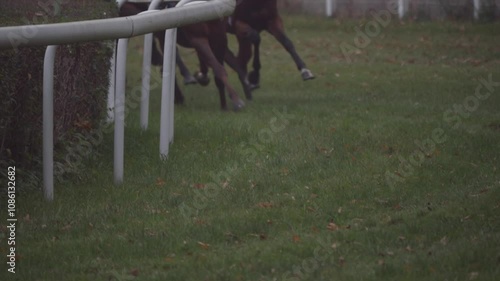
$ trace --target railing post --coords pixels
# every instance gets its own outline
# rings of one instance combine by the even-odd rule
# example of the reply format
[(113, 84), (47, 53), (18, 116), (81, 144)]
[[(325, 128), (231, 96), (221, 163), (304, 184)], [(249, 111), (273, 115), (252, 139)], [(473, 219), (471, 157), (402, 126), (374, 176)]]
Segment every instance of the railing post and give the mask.
[(326, 4), (325, 2), (326, 8), (325, 6), (326, 12), (326, 16), (328, 17), (332, 17), (335, 12), (336, 8), (336, 0), (326, 0)]
[(126, 76), (126, 67), (127, 49), (128, 39), (124, 38), (118, 40), (116, 71), (116, 85), (114, 119), (115, 124), (114, 131), (114, 181), (117, 185), (123, 183), (124, 159), (124, 132), (125, 110), (126, 109), (125, 102)]
[[(170, 112), (172, 108), (170, 103), (174, 90), (175, 76), (175, 60), (176, 38), (175, 29), (169, 29), (165, 31), (164, 58), (163, 64), (162, 83), (161, 108), (160, 121), (160, 158), (164, 160), (168, 157), (169, 149), (169, 145), (171, 141), (170, 132), (171, 130), (169, 126), (173, 114)], [(171, 67), (173, 63), (174, 67)]]
[(174, 121), (175, 99), (175, 84), (176, 58), (176, 54), (177, 50), (176, 45), (177, 32), (177, 28), (176, 27), (173, 31), (172, 53), (171, 58), (172, 59), (171, 64), (171, 71), (174, 75), (173, 80), (172, 78), (171, 82), (174, 87), (170, 87), (171, 91), (169, 98), (170, 111), (169, 118), (168, 126), (169, 130), (169, 137), (170, 135), (169, 142), (170, 144), (173, 143), (174, 133)]
[[(110, 61), (109, 82), (108, 94), (107, 101), (107, 122), (110, 123), (114, 121), (114, 100), (115, 96), (116, 74), (116, 56), (117, 40), (114, 40), (112, 44), (113, 52), (113, 53), (112, 57)], [(118, 8), (120, 9), (121, 7), (128, 0), (116, 0)]]
[[(177, 28), (175, 28), (165, 30), (164, 59), (163, 63), (162, 84), (161, 111), (160, 118), (160, 141), (159, 146), (160, 154), (160, 158), (164, 160), (168, 157), (169, 149), (169, 145), (173, 142), (174, 128), (174, 103), (175, 69), (176, 45)], [(175, 6), (180, 7), (190, 3), (195, 4), (194, 2), (206, 2), (206, 0), (201, 1), (197, 0), (182, 0)]]
[(407, 10), (407, 0), (398, 0), (398, 11), (399, 19), (403, 19), (405, 17)]
[(474, 8), (474, 18), (475, 20), (479, 20), (480, 19), (481, 9), (482, 9), (481, 4), (481, 0), (473, 0)]
[(54, 129), (53, 117), (54, 111), (53, 107), (54, 63), (57, 46), (51, 45), (46, 48), (44, 60), (43, 85), (43, 183), (44, 195), (46, 200), (53, 201), (54, 197), (54, 161), (53, 154), (54, 142), (53, 137)]
[[(143, 60), (142, 75), (142, 85), (140, 113), (140, 125), (143, 130), (147, 130), (148, 125), (149, 109), (150, 80), (151, 72), (151, 62), (153, 43), (153, 34), (149, 33), (144, 36)], [(153, 0), (148, 7), (148, 11), (139, 14), (142, 14), (154, 11), (158, 6), (161, 2), (161, 0)]]

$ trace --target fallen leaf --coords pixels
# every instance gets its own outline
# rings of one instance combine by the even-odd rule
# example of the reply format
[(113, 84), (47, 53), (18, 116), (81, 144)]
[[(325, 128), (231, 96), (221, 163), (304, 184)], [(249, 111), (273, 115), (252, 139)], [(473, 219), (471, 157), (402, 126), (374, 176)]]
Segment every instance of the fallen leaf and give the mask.
[(312, 207), (308, 206), (307, 209), (308, 211), (313, 212), (317, 212), (315, 211), (317, 210)]
[(205, 225), (207, 224), (204, 220), (196, 218), (194, 220), (195, 224), (201, 225)]
[(139, 269), (135, 268), (137, 269), (134, 269), (130, 271), (130, 275), (137, 277), (139, 274)]
[(335, 223), (331, 222), (327, 225), (327, 229), (329, 229), (331, 231), (335, 231), (339, 229), (339, 228)]
[(300, 236), (296, 235), (293, 235), (293, 239), (292, 237), (293, 242), (298, 243), (296, 242), (300, 242), (301, 238), (300, 240)]
[(346, 261), (344, 257), (342, 256), (340, 257), (339, 258), (339, 264), (340, 266), (344, 266), (344, 265)]
[(202, 249), (208, 250), (210, 246), (209, 244), (198, 241), (197, 243), (199, 244)]
[(162, 186), (165, 185), (165, 182), (162, 178), (158, 177), (156, 181), (156, 185), (158, 186)]
[(273, 207), (273, 203), (271, 202), (261, 202), (257, 204), (258, 207), (263, 208), (271, 208)]
[(440, 239), (440, 243), (445, 246), (448, 244), (448, 239), (445, 235), (444, 237)]
[(479, 275), (479, 273), (477, 272), (471, 272), (469, 276), (469, 280), (473, 280), (477, 278)]
[(71, 223), (70, 223), (66, 225), (61, 228), (62, 231), (67, 231), (71, 229)]
[(205, 188), (205, 184), (204, 184), (197, 183), (193, 185), (194, 188), (199, 189), (204, 189)]

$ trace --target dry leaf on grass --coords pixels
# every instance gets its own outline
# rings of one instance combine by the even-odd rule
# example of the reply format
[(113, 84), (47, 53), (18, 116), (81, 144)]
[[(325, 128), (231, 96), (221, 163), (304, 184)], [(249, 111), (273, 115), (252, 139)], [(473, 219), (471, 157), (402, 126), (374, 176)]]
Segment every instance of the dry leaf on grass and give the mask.
[(272, 208), (274, 206), (272, 202), (261, 202), (257, 204), (258, 207), (263, 208)]
[(327, 225), (327, 229), (331, 231), (337, 231), (339, 228), (335, 223), (331, 222)]
[(208, 250), (210, 246), (209, 244), (198, 241), (199, 242), (197, 242), (199, 246), (203, 249)]
[(158, 177), (156, 181), (156, 185), (158, 186), (162, 186), (165, 185), (165, 182), (162, 178)]

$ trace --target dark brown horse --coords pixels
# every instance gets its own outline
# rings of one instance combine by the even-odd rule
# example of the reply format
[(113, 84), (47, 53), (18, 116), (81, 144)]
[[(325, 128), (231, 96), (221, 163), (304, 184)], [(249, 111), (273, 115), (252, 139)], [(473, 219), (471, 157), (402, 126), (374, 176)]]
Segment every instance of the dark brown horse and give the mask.
[[(301, 74), (303, 80), (309, 80), (315, 78), (304, 62), (298, 54), (292, 42), (285, 33), (282, 19), (278, 11), (277, 0), (238, 0), (238, 3), (232, 16), (228, 18), (227, 25), (228, 32), (235, 34), (239, 43), (238, 60), (239, 64), (248, 80), (247, 81), (251, 89), (259, 88), (260, 79), (260, 70), (261, 66), (260, 59), (260, 32), (266, 30), (279, 41), (292, 57), (297, 67)], [(206, 79), (206, 68), (202, 66), (199, 73), (195, 75), (198, 81)], [(252, 44), (254, 48), (253, 57), (253, 69), (247, 76), (247, 65), (252, 56)]]
[[(214, 75), (214, 79), (219, 92), (220, 102), (221, 109), (226, 110), (227, 106), (225, 94), (226, 89), (232, 101), (234, 111), (244, 107), (244, 103), (229, 82), (227, 73), (223, 65), (225, 57), (232, 56), (227, 47), (226, 25), (223, 19), (214, 20), (185, 26), (178, 29), (177, 36), (177, 43), (182, 46), (195, 49), (200, 62), (200, 66), (205, 72), (208, 71), (208, 67), (212, 68)], [(120, 16), (128, 16), (137, 14), (148, 9), (148, 4), (142, 3), (131, 3), (127, 2), (120, 8)], [(246, 95), (247, 99), (251, 99), (250, 89), (244, 79), (246, 77), (241, 70), (238, 74)], [(184, 99), (176, 81), (175, 90), (175, 97), (176, 103), (182, 103)], [(155, 32), (155, 35), (159, 40), (163, 49), (165, 31)], [(233, 54), (233, 59), (229, 58), (225, 61), (229, 60), (234, 68), (239, 69), (236, 59)], [(153, 62), (159, 63), (158, 52), (153, 57)], [(166, 4), (162, 4), (160, 8), (164, 8)], [(178, 56), (177, 61), (180, 61)]]
[(260, 78), (260, 56), (259, 52), (260, 38), (259, 33), (265, 30), (275, 37), (282, 45), (292, 57), (297, 67), (301, 74), (303, 80), (307, 80), (314, 79), (314, 76), (297, 53), (293, 43), (286, 35), (282, 19), (278, 11), (277, 0), (240, 0), (233, 15), (228, 21), (229, 31), (236, 35), (239, 43), (238, 59), (245, 72), (249, 61), (252, 55), (251, 45), (254, 44), (254, 55), (253, 70), (249, 76), (250, 83), (258, 86)]

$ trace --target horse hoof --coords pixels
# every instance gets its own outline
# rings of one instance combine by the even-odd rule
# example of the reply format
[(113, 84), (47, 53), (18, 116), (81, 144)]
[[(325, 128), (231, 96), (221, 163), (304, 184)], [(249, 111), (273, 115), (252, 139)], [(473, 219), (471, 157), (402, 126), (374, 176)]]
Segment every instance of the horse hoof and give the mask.
[(245, 96), (247, 100), (251, 101), (253, 97), (251, 91), (250, 87), (247, 87), (244, 92), (245, 92)]
[(251, 71), (248, 75), (248, 81), (252, 84), (258, 85), (260, 80), (260, 73), (256, 71)]
[(250, 83), (249, 86), (250, 90), (252, 91), (257, 89), (261, 87), (259, 86), (261, 85), (257, 84)]
[(197, 82), (196, 78), (190, 75), (191, 76), (188, 76), (184, 77), (184, 85), (198, 84), (197, 83)]
[(301, 70), (301, 74), (302, 78), (304, 81), (309, 80), (311, 80), (315, 78), (315, 77), (312, 72), (308, 69), (305, 68)]
[(207, 86), (209, 84), (210, 80), (210, 79), (207, 75), (200, 72), (198, 72), (194, 74), (194, 76), (196, 80), (199, 84), (203, 86)]
[(244, 108), (245, 107), (245, 103), (240, 99), (236, 100), (238, 101), (233, 102), (233, 109), (236, 113), (237, 112)]

